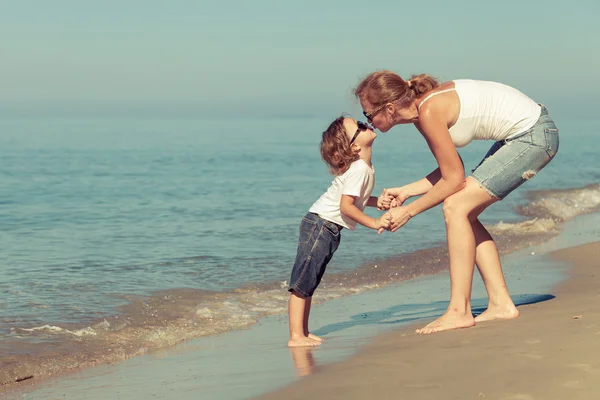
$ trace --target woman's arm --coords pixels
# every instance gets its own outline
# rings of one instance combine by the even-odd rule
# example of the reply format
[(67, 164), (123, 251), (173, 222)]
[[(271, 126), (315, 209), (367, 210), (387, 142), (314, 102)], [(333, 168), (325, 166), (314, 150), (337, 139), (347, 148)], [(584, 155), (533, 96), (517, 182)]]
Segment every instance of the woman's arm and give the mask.
[(446, 198), (462, 189), (465, 184), (465, 174), (462, 162), (451, 139), (448, 127), (448, 123), (442, 108), (443, 105), (438, 105), (434, 102), (428, 102), (421, 109), (419, 117), (419, 122), (415, 124), (424, 137), (439, 166), (439, 178), (423, 196), (406, 206), (408, 214), (412, 217), (443, 202)]
[(384, 193), (393, 196), (397, 201), (397, 205), (401, 205), (407, 199), (414, 196), (418, 196), (427, 193), (438, 182), (441, 177), (440, 169), (438, 168), (433, 171), (424, 178), (406, 185), (399, 187), (390, 188), (384, 189)]

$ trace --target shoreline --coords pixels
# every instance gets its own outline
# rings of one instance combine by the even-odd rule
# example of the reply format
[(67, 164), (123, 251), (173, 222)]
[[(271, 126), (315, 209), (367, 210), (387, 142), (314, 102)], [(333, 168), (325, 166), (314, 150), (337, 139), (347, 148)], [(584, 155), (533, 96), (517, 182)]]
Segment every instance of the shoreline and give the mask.
[(424, 336), (414, 333), (415, 325), (380, 335), (348, 359), (321, 367), (318, 373), (303, 378), (283, 388), (256, 398), (261, 400), (315, 398), (341, 399), (386, 398), (427, 399), (437, 398), (452, 399), (482, 398), (523, 400), (538, 399), (592, 399), (600, 396), (600, 364), (596, 356), (600, 348), (600, 273), (600, 241), (556, 251), (549, 254), (552, 259), (569, 264), (568, 278), (553, 289), (554, 299), (519, 307), (522, 316), (516, 320), (481, 323), (472, 328), (438, 333)]
[[(302, 362), (303, 353), (289, 351), (282, 340), (287, 335), (287, 318), (283, 315), (274, 315), (263, 318), (249, 329), (188, 341), (174, 347), (110, 364), (98, 364), (90, 368), (79, 368), (46, 378), (33, 379), (9, 386), (4, 395), (11, 399), (23, 398), (42, 399), (64, 396), (77, 398), (77, 393), (86, 392), (86, 398), (92, 400), (129, 394), (126, 398), (141, 399), (150, 397), (169, 398), (176, 393), (179, 399), (188, 399), (191, 393), (204, 393), (205, 398), (228, 398), (242, 400), (270, 392), (296, 380), (307, 372), (296, 361)], [(433, 318), (446, 307), (446, 294), (449, 289), (447, 275), (442, 273), (390, 285), (355, 295), (326, 301), (316, 305), (313, 322), (316, 334), (325, 336), (328, 342), (314, 353), (315, 370), (334, 362), (349, 358), (380, 334), (399, 329), (417, 319)], [(541, 256), (532, 256), (531, 251), (541, 254), (548, 252), (544, 249), (564, 245), (561, 238), (505, 256), (504, 260), (507, 276), (516, 304), (527, 304), (540, 298), (565, 277), (563, 266), (554, 265), (544, 279), (532, 282), (532, 277), (546, 267), (540, 263)], [(484, 291), (480, 282), (474, 282), (474, 311), (484, 306)], [(257, 366), (253, 361), (258, 357), (263, 361)]]
[[(84, 376), (88, 377), (96, 374), (106, 372), (108, 366), (108, 369), (121, 371), (114, 378), (119, 379), (120, 373), (130, 374), (124, 371), (133, 365), (143, 365), (147, 363), (156, 366), (156, 362), (153, 360), (156, 354), (162, 353), (177, 353), (183, 351), (187, 353), (193, 348), (204, 347), (208, 343), (219, 343), (218, 345), (223, 345), (222, 338), (226, 341), (226, 337), (230, 335), (226, 333), (226, 336), (218, 335), (215, 337), (216, 341), (210, 340), (207, 343), (203, 338), (186, 341), (181, 344), (174, 347), (159, 349), (150, 352), (140, 356), (122, 360), (116, 360), (110, 363), (92, 362), (85, 366), (79, 365), (72, 369), (61, 371), (57, 371), (48, 376), (37, 377), (21, 382), (0, 386), (0, 398), (6, 396), (17, 395), (20, 393), (33, 393), (37, 391), (41, 388), (47, 388), (59, 384), (58, 388), (62, 384), (61, 382), (85, 380)], [(528, 261), (530, 248), (541, 254), (545, 254), (549, 252), (549, 249), (564, 248), (573, 246), (582, 243), (581, 239), (584, 237), (591, 238), (598, 238), (597, 231), (595, 227), (597, 222), (600, 221), (600, 213), (595, 213), (587, 217), (579, 218), (567, 223), (562, 224), (559, 237), (553, 238), (546, 238), (541, 245), (532, 247), (528, 246), (532, 243), (527, 243), (521, 242), (519, 248), (523, 247), (527, 249), (524, 252), (514, 249), (511, 255), (507, 256), (514, 259), (513, 255), (527, 264), (531, 261)], [(339, 338), (337, 337), (340, 333), (347, 338), (346, 334), (341, 331), (334, 335), (335, 343), (331, 341), (329, 346), (325, 346), (317, 355), (320, 362), (316, 369), (327, 368), (330, 363), (353, 357), (357, 352), (360, 353), (362, 348), (375, 338), (384, 333), (375, 331), (365, 337), (360, 339), (360, 343), (352, 342), (343, 343), (342, 346), (346, 346), (347, 349), (349, 344), (353, 347), (351, 350), (341, 350), (347, 355), (340, 357), (333, 357), (333, 359), (328, 356), (324, 359), (322, 359), (324, 353), (333, 351), (334, 352), (339, 352), (340, 348), (335, 349), (339, 344)], [(423, 289), (418, 283), (423, 279), (425, 279), (425, 283), (430, 278), (439, 281), (440, 273), (428, 276), (420, 277), (416, 280), (411, 280), (407, 281), (410, 285), (420, 286), (413, 293), (412, 299), (409, 294), (408, 301), (421, 297), (420, 293)], [(351, 297), (350, 303), (363, 303), (362, 297), (363, 295), (368, 296), (364, 299), (373, 298), (369, 293), (379, 292), (383, 293), (387, 291), (387, 287), (395, 287), (398, 283), (391, 283), (390, 285), (386, 285), (379, 288), (375, 291), (367, 291)], [(381, 310), (385, 314), (390, 308), (386, 309), (377, 308), (383, 303), (374, 302), (365, 311), (370, 312), (372, 311), (376, 314), (381, 314)], [(191, 359), (196, 357), (196, 362), (204, 363), (200, 360), (205, 358), (206, 354), (202, 352), (196, 352), (192, 351), (188, 358)], [(271, 327), (277, 328), (277, 321), (282, 319), (275, 314), (274, 316), (266, 317)], [(332, 325), (330, 321), (327, 321), (327, 318), (324, 314), (325, 320), (315, 320), (318, 326), (327, 326), (329, 327), (339, 325), (339, 323), (335, 323)], [(248, 341), (248, 336), (244, 334), (244, 329), (236, 334), (233, 331), (233, 337), (237, 340)], [(258, 395), (262, 393), (267, 393), (277, 387), (271, 383), (271, 387), (267, 387), (249, 396)], [(391, 308), (393, 310), (397, 309), (397, 305), (404, 302), (397, 303), (398, 299), (393, 295), (394, 297), (391, 304)], [(525, 285), (521, 285), (521, 290), (531, 287), (531, 276), (522, 282), (530, 282)], [(427, 312), (418, 319), (423, 322), (423, 323), (419, 323), (419, 327), (422, 326), (429, 314)], [(331, 301), (324, 301), (318, 306), (331, 309), (332, 308), (326, 305)], [(256, 325), (260, 330), (262, 325), (267, 321), (261, 319)], [(526, 273), (527, 269), (525, 269), (514, 278), (520, 281), (522, 273)], [(431, 306), (427, 304), (427, 299), (420, 299), (426, 302), (421, 306), (425, 307), (424, 311)], [(547, 286), (548, 290), (555, 287), (557, 280)], [(518, 293), (532, 293), (525, 291), (517, 291), (511, 290), (512, 293), (518, 295)], [(344, 299), (341, 303), (343, 307), (349, 301)], [(340, 304), (339, 299), (333, 299), (331, 302)], [(292, 380), (286, 380), (279, 386), (283, 386)], [(169, 367), (164, 371), (167, 373), (173, 368)], [(393, 324), (398, 322), (392, 322), (392, 325), (386, 325), (393, 329)], [(203, 340), (200, 346), (196, 340)], [(512, 284), (508, 288), (517, 289)], [(276, 325), (271, 324), (274, 318), (276, 322)], [(434, 289), (434, 293), (438, 293), (439, 289)], [(271, 347), (273, 343), (271, 340), (268, 345)], [(283, 328), (288, 329), (285, 322)], [(444, 275), (442, 277), (444, 281), (447, 279)], [(325, 332), (314, 332), (318, 334), (322, 334)], [(266, 342), (260, 345), (263, 346), (268, 344)], [(353, 320), (355, 316), (350, 316), (351, 320)], [(404, 328), (398, 327), (394, 329), (403, 329)], [(380, 322), (383, 324), (389, 324), (386, 322)], [(406, 295), (405, 289), (402, 294)], [(81, 386), (86, 384), (82, 381)], [(560, 281), (565, 280), (564, 276)], [(241, 398), (248, 398), (248, 396), (244, 397), (238, 397)], [(525, 302), (520, 304), (527, 304), (526, 300)], [(315, 316), (320, 317), (320, 313)], [(146, 370), (148, 368), (142, 368), (142, 370)], [(157, 388), (154, 390), (163, 390), (158, 388)], [(343, 330), (347, 329), (340, 326)], [(335, 346), (330, 349), (331, 345)], [(522, 309), (520, 305), (518, 309)], [(301, 354), (299, 358), (303, 358)], [(326, 361), (323, 365), (322, 361)], [(444, 291), (448, 289), (441, 289)], [(374, 309), (370, 307), (377, 307)], [(413, 320), (416, 318), (409, 318)], [(416, 295), (419, 297), (413, 297)]]
[[(225, 333), (217, 331), (211, 335), (183, 337), (164, 346), (154, 347), (148, 346), (132, 352), (126, 345), (121, 352), (119, 346), (108, 338), (103, 341), (95, 352), (88, 354), (94, 343), (86, 340), (70, 343), (62, 343), (53, 350), (47, 351), (45, 356), (39, 360), (25, 361), (10, 356), (4, 368), (0, 368), (0, 394), (43, 383), (47, 380), (59, 378), (104, 365), (111, 365), (143, 355), (149, 355), (169, 349), (186, 342)], [(364, 264), (349, 274), (345, 272), (332, 273), (321, 289), (321, 293), (315, 296), (315, 305), (337, 299), (381, 289), (405, 281), (410, 281), (438, 275), (447, 271), (447, 252), (442, 245), (430, 247)], [(546, 242), (562, 232), (558, 230), (553, 232), (507, 236), (501, 235), (496, 239), (501, 256), (515, 253), (520, 250)], [(338, 285), (348, 285), (345, 280), (347, 276), (362, 282), (359, 293), (341, 289), (343, 292), (332, 295), (340, 290)], [(285, 310), (257, 316), (255, 321), (246, 323), (239, 329), (245, 329), (258, 323), (264, 318), (273, 315), (285, 314)], [(387, 277), (388, 281), (381, 281), (374, 285), (368, 282), (374, 276)], [(202, 322), (189, 310), (182, 307), (181, 318), (188, 314), (193, 315), (197, 323)], [(397, 271), (407, 274), (404, 278), (398, 279), (393, 275)], [(187, 298), (185, 304), (189, 303), (191, 311), (197, 304)], [(115, 318), (108, 318), (111, 326), (118, 321), (119, 315)], [(73, 348), (80, 349), (87, 349), (88, 355), (84, 350), (73, 352)], [(109, 354), (103, 350), (107, 347), (113, 349)], [(77, 327), (76, 330), (85, 330), (85, 327)], [(102, 325), (101, 321), (90, 326)], [(140, 334), (144, 334), (144, 329), (140, 329)], [(405, 270), (404, 265), (411, 266)], [(30, 356), (26, 353), (25, 358)]]

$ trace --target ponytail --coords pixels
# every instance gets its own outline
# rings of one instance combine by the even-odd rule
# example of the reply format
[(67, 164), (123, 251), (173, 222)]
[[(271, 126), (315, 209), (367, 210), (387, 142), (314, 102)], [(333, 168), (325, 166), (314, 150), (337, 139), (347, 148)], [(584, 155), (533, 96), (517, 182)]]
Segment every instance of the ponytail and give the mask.
[(400, 76), (393, 72), (388, 70), (383, 70), (372, 73), (363, 79), (354, 90), (355, 96), (361, 100), (367, 100), (372, 106), (377, 107), (389, 102), (398, 102), (401, 104), (405, 104), (411, 101), (416, 97), (428, 92), (440, 85), (438, 80), (426, 74), (413, 75), (408, 81), (404, 81)]
[(414, 92), (417, 97), (428, 92), (439, 86), (440, 82), (436, 79), (426, 74), (421, 74), (417, 75), (413, 75), (407, 83), (410, 90)]

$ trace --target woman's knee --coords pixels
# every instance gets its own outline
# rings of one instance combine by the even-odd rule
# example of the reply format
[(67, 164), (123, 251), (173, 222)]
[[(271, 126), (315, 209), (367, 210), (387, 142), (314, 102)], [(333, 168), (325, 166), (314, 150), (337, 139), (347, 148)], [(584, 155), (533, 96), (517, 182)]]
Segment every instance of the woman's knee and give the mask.
[(464, 205), (464, 202), (460, 200), (462, 196), (453, 195), (445, 199), (443, 203), (442, 209), (446, 223), (448, 223), (457, 218), (463, 219), (468, 217), (469, 211)]
[(471, 222), (476, 221), (482, 210), (480, 211), (479, 207), (476, 207), (467, 201), (468, 199), (461, 195), (454, 195), (447, 198), (443, 203), (442, 209), (446, 223), (450, 222), (455, 219), (467, 219)]
[(479, 215), (488, 207), (498, 200), (493, 197), (486, 191), (480, 187), (478, 183), (471, 178), (467, 180), (466, 187), (458, 192), (450, 196), (444, 200), (442, 208), (446, 224), (454, 219), (467, 219), (471, 222), (476, 221)]

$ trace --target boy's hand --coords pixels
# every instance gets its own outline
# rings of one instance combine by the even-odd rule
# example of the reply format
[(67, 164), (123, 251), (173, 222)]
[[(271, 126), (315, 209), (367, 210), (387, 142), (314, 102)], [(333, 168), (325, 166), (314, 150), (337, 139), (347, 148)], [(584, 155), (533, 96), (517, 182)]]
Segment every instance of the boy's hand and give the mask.
[(378, 210), (387, 210), (391, 207), (393, 202), (395, 198), (386, 188), (384, 188), (381, 195), (378, 197), (377, 206)]
[(377, 219), (376, 220), (375, 229), (377, 229), (377, 233), (380, 234), (385, 230), (389, 229), (391, 225), (392, 221), (392, 218), (390, 213), (388, 212), (383, 215)]

